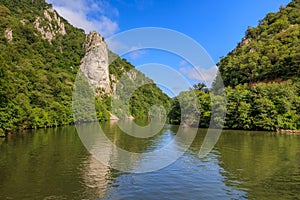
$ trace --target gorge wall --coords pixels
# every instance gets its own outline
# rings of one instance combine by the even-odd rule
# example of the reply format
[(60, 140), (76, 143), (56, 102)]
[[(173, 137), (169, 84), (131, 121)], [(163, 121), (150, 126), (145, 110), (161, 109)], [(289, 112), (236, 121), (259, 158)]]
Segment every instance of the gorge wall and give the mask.
[(109, 67), (108, 58), (108, 52), (107, 45), (104, 40), (104, 38), (100, 36), (97, 32), (94, 31), (86, 36), (86, 40), (84, 46), (85, 51), (85, 55), (81, 62), (80, 69), (83, 73), (87, 79), (90, 85), (96, 93), (100, 92), (111, 93), (108, 65)]

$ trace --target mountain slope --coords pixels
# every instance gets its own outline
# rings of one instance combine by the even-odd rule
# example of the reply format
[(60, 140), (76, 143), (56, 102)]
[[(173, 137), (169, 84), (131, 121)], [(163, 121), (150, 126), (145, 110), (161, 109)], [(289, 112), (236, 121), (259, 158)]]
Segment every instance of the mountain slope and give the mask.
[[(54, 19), (54, 15), (58, 16), (55, 10), (46, 14), (46, 10), (52, 10), (50, 6), (43, 1), (14, 1), (0, 0), (1, 23), (0, 32), (0, 81), (1, 100), (0, 119), (0, 128), (6, 130), (12, 130), (18, 128), (29, 128), (68, 124), (72, 122), (71, 102), (72, 98), (72, 89), (74, 80), (80, 61), (84, 54), (82, 47), (85, 36), (84, 31), (73, 27), (60, 17), (51, 21), (45, 16), (48, 14)], [(64, 23), (64, 29), (67, 34), (62, 34), (59, 29), (58, 19), (60, 23)], [(43, 26), (47, 33), (37, 30)], [(46, 35), (50, 37), (45, 38)]]
[(285, 7), (281, 7), (279, 12), (275, 13), (269, 13), (264, 19), (260, 21), (258, 26), (248, 28), (246, 35), (236, 48), (220, 61), (218, 64), (225, 86), (235, 86), (244, 83), (253, 83), (261, 81), (270, 81), (274, 80), (279, 81), (295, 77), (300, 77), (300, 0), (294, 0)]
[[(47, 127), (73, 123), (72, 102), (72, 93), (74, 82), (82, 60), (86, 53), (83, 46), (86, 41), (86, 36), (83, 30), (74, 27), (65, 20), (59, 16), (53, 8), (43, 0), (23, 0), (19, 1), (7, 0), (0, 0), (0, 108), (0, 131), (10, 131), (22, 128), (30, 128)], [(103, 120), (108, 119), (110, 110), (110, 93), (104, 93), (96, 101), (97, 116)], [(110, 77), (123, 74), (126, 70), (130, 70), (133, 66), (114, 55), (116, 61), (109, 67)], [(151, 88), (155, 93), (158, 99), (163, 98), (167, 98), (165, 104), (167, 104), (168, 99), (154, 83)], [(147, 92), (137, 98), (139, 103), (143, 104), (143, 99), (147, 99)], [(147, 112), (142, 111), (143, 114), (131, 113), (137, 117), (146, 117)], [(118, 78), (113, 80), (118, 83)], [(110, 57), (114, 54), (110, 53)], [(132, 108), (136, 107), (132, 104)]]
[[(233, 51), (219, 61), (218, 65), (220, 73), (224, 82), (226, 95), (226, 109), (221, 103), (218, 107), (218, 101), (215, 102), (219, 111), (226, 112), (224, 128), (233, 129), (279, 131), (291, 133), (300, 132), (300, 35), (300, 0), (294, 0), (284, 8), (282, 7), (278, 13), (269, 13), (260, 23), (257, 27), (248, 29), (246, 35)], [(213, 91), (220, 85), (220, 81), (214, 81), (210, 94), (202, 88), (195, 87), (192, 91), (196, 94), (199, 101), (200, 120), (199, 127), (209, 127), (210, 120), (213, 119), (211, 96), (218, 100)], [(180, 122), (180, 110), (178, 102), (174, 101), (169, 116), (171, 120)], [(186, 97), (186, 94), (182, 93), (176, 98)]]
[(218, 64), (222, 78), (226, 87), (227, 101), (227, 111), (225, 127), (237, 129), (273, 130), (293, 130), (300, 129), (300, 34), (300, 0), (294, 0), (285, 7), (281, 7), (278, 13), (270, 13), (261, 21), (257, 27), (248, 29), (245, 36), (235, 49), (222, 59)]

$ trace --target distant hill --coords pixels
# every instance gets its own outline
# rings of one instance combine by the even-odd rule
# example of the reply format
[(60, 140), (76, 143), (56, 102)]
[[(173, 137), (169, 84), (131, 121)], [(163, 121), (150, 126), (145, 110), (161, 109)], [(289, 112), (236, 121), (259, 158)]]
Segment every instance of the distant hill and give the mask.
[(279, 12), (267, 14), (265, 18), (259, 22), (258, 27), (249, 27), (245, 36), (235, 49), (226, 56), (220, 60), (218, 64), (225, 86), (235, 86), (239, 84), (250, 83), (250, 84), (263, 81), (266, 82), (278, 82), (296, 77), (300, 77), (300, 0), (294, 0), (286, 6), (280, 8)]

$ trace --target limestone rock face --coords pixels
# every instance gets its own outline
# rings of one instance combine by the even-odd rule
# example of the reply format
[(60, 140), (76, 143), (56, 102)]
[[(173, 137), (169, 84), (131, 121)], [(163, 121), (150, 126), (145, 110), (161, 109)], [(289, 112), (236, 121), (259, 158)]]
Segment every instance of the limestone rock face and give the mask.
[(108, 60), (108, 54), (107, 45), (102, 37), (96, 32), (92, 32), (86, 36), (86, 41), (84, 45), (84, 50), (85, 48), (86, 53), (84, 57), (81, 62), (80, 70), (82, 71), (84, 75), (87, 79), (90, 85), (96, 93), (98, 93), (97, 91), (103, 92), (107, 93), (107, 94), (111, 92), (108, 65), (109, 67)]
[(249, 45), (251, 41), (251, 38), (243, 38), (241, 43), (238, 45), (241, 47)]
[(5, 39), (6, 37), (8, 41), (11, 42), (13, 38), (13, 34), (11, 29), (7, 29), (7, 31), (6, 29), (4, 33)]
[[(46, 39), (51, 43), (52, 40), (58, 35), (64, 35), (66, 34), (65, 25), (62, 21), (61, 19), (53, 8), (49, 8), (45, 10), (44, 11), (44, 17), (45, 18), (37, 17), (34, 23), (34, 27), (41, 33), (43, 38)], [(45, 21), (47, 22), (47, 25), (43, 25)]]

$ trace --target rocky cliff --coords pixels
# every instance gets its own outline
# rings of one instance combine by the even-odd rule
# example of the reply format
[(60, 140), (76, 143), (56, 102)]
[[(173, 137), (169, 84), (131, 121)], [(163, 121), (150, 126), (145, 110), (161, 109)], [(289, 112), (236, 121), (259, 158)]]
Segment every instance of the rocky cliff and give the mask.
[(86, 40), (84, 46), (84, 48), (86, 53), (81, 63), (80, 69), (83, 73), (87, 79), (90, 85), (96, 93), (102, 92), (109, 93), (111, 92), (109, 75), (108, 62), (108, 52), (107, 45), (102, 37), (96, 32), (92, 32), (86, 36)]
[[(20, 129), (56, 126), (75, 123), (72, 106), (72, 97), (74, 89), (74, 83), (78, 70), (82, 71), (97, 95), (95, 102), (96, 113), (99, 120), (107, 120), (111, 111), (111, 95), (122, 77), (134, 67), (128, 62), (109, 51), (103, 38), (96, 31), (86, 35), (83, 30), (74, 27), (58, 14), (52, 7), (43, 0), (32, 1), (28, 0), (21, 1), (9, 0), (0, 0), (0, 109), (0, 135), (4, 132), (9, 132)], [(168, 105), (170, 99), (153, 83), (136, 91), (130, 105), (131, 114), (135, 117), (147, 117), (149, 108), (154, 104)], [(130, 74), (128, 84), (137, 82), (135, 72)], [(90, 114), (87, 110), (77, 110), (86, 116)], [(82, 122), (89, 121), (89, 119), (83, 118), (77, 120)], [(113, 62), (108, 65), (108, 55)]]
[(42, 17), (38, 16), (34, 22), (34, 26), (41, 34), (43, 38), (43, 39), (47, 39), (51, 44), (51, 42), (57, 35), (64, 35), (66, 34), (65, 25), (62, 21), (61, 19), (56, 12), (52, 7), (47, 7), (49, 8), (45, 9), (43, 13), (45, 15)]

